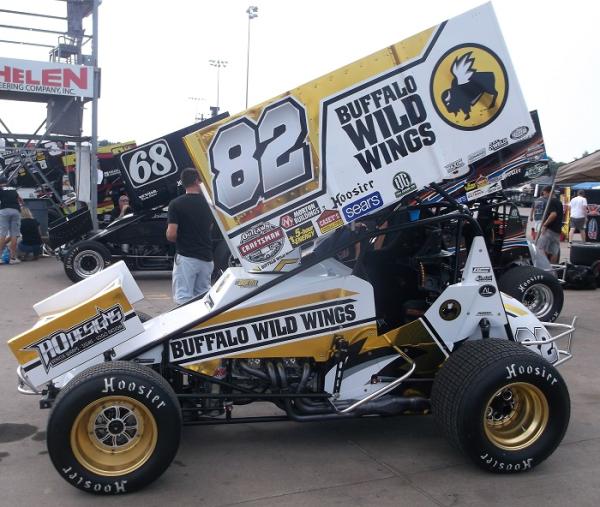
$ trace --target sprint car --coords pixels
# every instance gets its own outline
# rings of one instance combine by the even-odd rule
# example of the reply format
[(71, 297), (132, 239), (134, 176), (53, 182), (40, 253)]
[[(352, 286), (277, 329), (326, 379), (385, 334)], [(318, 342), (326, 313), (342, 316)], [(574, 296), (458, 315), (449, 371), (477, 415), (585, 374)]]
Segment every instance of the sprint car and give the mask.
[[(378, 415), (423, 414), (432, 412), (450, 441), (480, 467), (494, 472), (517, 472), (531, 469), (550, 455), (563, 437), (569, 418), (569, 396), (564, 380), (555, 367), (569, 358), (574, 325), (541, 323), (523, 304), (499, 291), (480, 226), (471, 215), (458, 211), (366, 232), (327, 251), (307, 253), (299, 266), (286, 273), (250, 273), (239, 267), (229, 268), (205, 296), (143, 323), (133, 306), (143, 296), (124, 263), (119, 262), (34, 306), (41, 320), (32, 328), (8, 342), (18, 361), (19, 391), (42, 394), (41, 407), (53, 407), (48, 423), (47, 440), (50, 457), (59, 474), (75, 487), (95, 493), (111, 494), (135, 491), (157, 478), (168, 466), (177, 452), (182, 424), (229, 424), (241, 421), (319, 421)], [(435, 245), (448, 223), (457, 231), (467, 225), (474, 231), (464, 269), (460, 270), (457, 258)], [(240, 406), (255, 401), (271, 401), (281, 415), (254, 418), (236, 414)], [(357, 247), (362, 250), (352, 270), (333, 257), (338, 251)], [(373, 238), (385, 237), (384, 245), (375, 249)], [(569, 340), (566, 349), (556, 346), (559, 339)]]
[[(517, 473), (530, 470), (550, 456), (562, 440), (570, 420), (570, 403), (567, 385), (556, 367), (570, 358), (575, 323), (542, 323), (525, 305), (500, 290), (480, 220), (439, 185), (472, 162), (518, 142), (536, 129), (527, 109), (490, 3), (486, 4), (231, 117), (225, 115), (157, 139), (121, 155), (126, 177), (140, 200), (160, 197), (162, 187), (175, 183), (179, 170), (190, 161), (201, 175), (203, 191), (225, 241), (241, 265), (228, 268), (205, 295), (148, 320), (133, 306), (144, 297), (124, 262), (117, 262), (33, 306), (40, 320), (7, 343), (17, 361), (18, 390), (41, 396), (41, 408), (51, 408), (46, 434), (49, 457), (60, 476), (77, 489), (99, 494), (118, 494), (136, 491), (158, 478), (176, 457), (183, 423), (200, 425), (282, 421), (307, 422), (369, 417), (375, 427), (379, 416), (431, 413), (448, 439), (475, 464), (490, 472)], [(401, 200), (428, 187), (442, 197), (418, 215)], [(243, 405), (260, 401), (273, 404), (274, 415), (249, 416)], [(355, 225), (391, 208), (395, 217), (363, 228)], [(343, 252), (353, 253), (351, 266), (339, 260)]]

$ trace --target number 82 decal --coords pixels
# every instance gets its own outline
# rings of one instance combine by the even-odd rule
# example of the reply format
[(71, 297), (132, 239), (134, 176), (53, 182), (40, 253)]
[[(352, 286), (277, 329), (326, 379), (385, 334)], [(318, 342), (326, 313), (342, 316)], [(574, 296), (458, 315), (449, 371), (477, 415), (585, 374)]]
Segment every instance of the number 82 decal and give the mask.
[(209, 156), (213, 179), (212, 184), (215, 204), (231, 216), (252, 208), (261, 200), (265, 200), (285, 192), (312, 179), (313, 175), (309, 145), (307, 141), (308, 131), (305, 108), (291, 96), (265, 107), (257, 123), (246, 117), (242, 117), (220, 128), (209, 146)]

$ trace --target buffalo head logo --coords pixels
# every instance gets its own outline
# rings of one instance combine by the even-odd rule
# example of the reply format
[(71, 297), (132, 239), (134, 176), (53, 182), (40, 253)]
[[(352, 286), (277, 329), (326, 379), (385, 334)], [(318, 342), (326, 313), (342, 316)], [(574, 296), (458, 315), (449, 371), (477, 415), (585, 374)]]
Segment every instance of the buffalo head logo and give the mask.
[(445, 53), (439, 60), (433, 70), (431, 82), (431, 97), (437, 112), (445, 122), (458, 129), (471, 130), (480, 128), (492, 122), (502, 111), (508, 96), (508, 78), (506, 70), (500, 58), (488, 48), (478, 44), (471, 43), (456, 46)]
[(473, 67), (474, 61), (473, 57), (470, 51), (456, 58), (451, 67), (451, 72), (454, 77), (451, 83), (451, 87), (443, 92), (441, 98), (448, 112), (455, 115), (461, 110), (465, 116), (464, 120), (470, 119), (471, 107), (479, 101), (484, 93), (489, 94), (492, 98), (491, 102), (488, 107), (489, 110), (495, 107), (498, 93), (495, 87), (495, 77), (493, 72), (479, 72)]

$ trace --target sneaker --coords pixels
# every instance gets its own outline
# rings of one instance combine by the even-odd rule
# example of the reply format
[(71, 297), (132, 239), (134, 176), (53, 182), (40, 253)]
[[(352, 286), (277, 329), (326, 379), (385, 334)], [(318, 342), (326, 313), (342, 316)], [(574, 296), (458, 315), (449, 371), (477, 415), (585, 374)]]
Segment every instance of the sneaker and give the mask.
[(10, 259), (9, 264), (16, 264), (21, 263), (21, 260), (20, 260), (16, 258), (12, 259)]

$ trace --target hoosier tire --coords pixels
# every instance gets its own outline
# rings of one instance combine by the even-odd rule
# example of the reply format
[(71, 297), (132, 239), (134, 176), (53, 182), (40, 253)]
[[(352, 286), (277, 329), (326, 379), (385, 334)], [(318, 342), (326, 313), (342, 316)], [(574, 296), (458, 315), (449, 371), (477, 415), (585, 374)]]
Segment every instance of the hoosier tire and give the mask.
[(103, 270), (110, 264), (111, 258), (111, 254), (107, 247), (101, 243), (92, 240), (88, 241), (81, 241), (72, 246), (65, 256), (64, 261), (64, 270), (69, 279), (74, 282), (78, 282), (93, 275)]
[(47, 431), (47, 446), (52, 463), (61, 476), (74, 487), (88, 492), (107, 495), (131, 492), (140, 489), (158, 478), (170, 464), (176, 453), (179, 445), (182, 421), (180, 406), (175, 394), (166, 380), (149, 368), (131, 362), (115, 361), (92, 366), (75, 377), (58, 395), (48, 422)]
[(485, 339), (466, 343), (450, 356), (436, 377), (432, 391), (432, 411), (439, 425), (449, 440), (461, 451), (479, 466), (489, 471), (504, 473), (513, 473), (528, 470), (545, 460), (561, 442), (568, 425), (570, 414), (570, 401), (568, 391), (564, 381), (556, 369), (544, 359), (515, 342), (495, 339)]
[(528, 308), (540, 320), (546, 322), (553, 322), (560, 315), (564, 302), (564, 293), (559, 281), (553, 274), (532, 266), (517, 266), (510, 269), (500, 278), (498, 285), (501, 291), (515, 298)]

